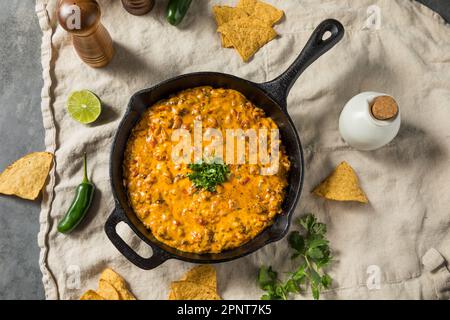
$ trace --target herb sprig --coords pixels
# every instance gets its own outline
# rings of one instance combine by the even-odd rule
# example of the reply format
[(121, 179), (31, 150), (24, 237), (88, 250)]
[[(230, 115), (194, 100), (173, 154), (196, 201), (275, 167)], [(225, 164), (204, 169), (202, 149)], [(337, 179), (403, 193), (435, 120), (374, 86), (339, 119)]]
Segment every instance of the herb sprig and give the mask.
[(332, 259), (328, 241), (325, 236), (327, 231), (325, 224), (319, 223), (314, 215), (309, 214), (295, 222), (300, 226), (301, 231), (295, 231), (290, 234), (288, 240), (290, 246), (294, 251), (291, 257), (294, 260), (299, 260), (299, 267), (293, 272), (289, 274), (290, 276), (285, 283), (278, 279), (278, 273), (270, 267), (262, 266), (259, 271), (258, 278), (259, 287), (267, 293), (260, 298), (264, 300), (287, 300), (290, 294), (303, 293), (309, 285), (315, 300), (319, 299), (321, 291), (330, 287), (332, 282), (331, 277), (323, 271), (324, 267), (328, 266)]
[(227, 180), (230, 173), (229, 167), (221, 162), (216, 161), (210, 163), (202, 162), (188, 165), (192, 172), (186, 175), (193, 183), (196, 188), (200, 188), (205, 189), (211, 192), (216, 192), (216, 186), (223, 183)]

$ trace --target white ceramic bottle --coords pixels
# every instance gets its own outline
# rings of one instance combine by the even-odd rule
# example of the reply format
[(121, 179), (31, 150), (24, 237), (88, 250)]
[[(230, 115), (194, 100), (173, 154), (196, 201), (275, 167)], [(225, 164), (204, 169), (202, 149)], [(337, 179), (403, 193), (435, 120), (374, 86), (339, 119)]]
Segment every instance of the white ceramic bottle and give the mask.
[(399, 132), (401, 121), (400, 111), (396, 102), (391, 96), (385, 94), (374, 92), (363, 92), (350, 100), (344, 108), (341, 114), (339, 122), (339, 129), (342, 137), (349, 145), (357, 149), (365, 151), (378, 149), (384, 146), (393, 140)]

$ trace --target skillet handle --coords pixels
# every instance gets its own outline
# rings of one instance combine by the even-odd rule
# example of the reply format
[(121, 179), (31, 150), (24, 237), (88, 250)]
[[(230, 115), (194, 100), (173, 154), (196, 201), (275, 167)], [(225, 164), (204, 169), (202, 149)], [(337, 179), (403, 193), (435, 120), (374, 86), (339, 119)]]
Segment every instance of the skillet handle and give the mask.
[(153, 252), (151, 258), (143, 258), (138, 254), (118, 235), (116, 231), (116, 227), (120, 222), (124, 222), (129, 225), (128, 221), (123, 210), (116, 207), (107, 220), (105, 226), (105, 231), (107, 235), (110, 240), (119, 251), (123, 255), (131, 262), (140, 268), (146, 270), (150, 270), (156, 268), (170, 258), (167, 254), (157, 247), (149, 243), (151, 247)]
[[(338, 21), (333, 19), (329, 19), (324, 21), (316, 28), (303, 50), (293, 63), (285, 72), (275, 79), (269, 82), (258, 84), (264, 90), (286, 111), (287, 109), (287, 98), (292, 87), (300, 75), (315, 61), (321, 56), (332, 48), (343, 38), (345, 31), (343, 25)], [(332, 34), (324, 40), (324, 35), (328, 32)]]

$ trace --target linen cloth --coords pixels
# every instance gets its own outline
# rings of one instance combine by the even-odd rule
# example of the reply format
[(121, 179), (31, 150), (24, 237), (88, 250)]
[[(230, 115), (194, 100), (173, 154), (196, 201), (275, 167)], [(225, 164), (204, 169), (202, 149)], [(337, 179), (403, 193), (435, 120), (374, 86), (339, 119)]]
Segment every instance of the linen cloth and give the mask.
[[(343, 41), (309, 68), (293, 87), (288, 101), (289, 111), (301, 136), (306, 160), (306, 180), (296, 216), (311, 212), (328, 225), (328, 234), (335, 259), (329, 270), (334, 280), (333, 287), (322, 296), (327, 299), (448, 299), (450, 295), (450, 273), (447, 267), (450, 255), (450, 28), (440, 16), (416, 2), (408, 0), (312, 0), (266, 1), (285, 11), (286, 18), (275, 27), (280, 36), (260, 50), (249, 63), (243, 63), (235, 50), (222, 48), (211, 9), (214, 4), (235, 5), (235, 1), (194, 1), (188, 15), (179, 28), (171, 27), (164, 19), (165, 1), (156, 1), (156, 6), (150, 14), (140, 17), (129, 15), (118, 0), (100, 0), (103, 23), (113, 37), (116, 54), (110, 65), (102, 69), (93, 69), (82, 63), (74, 51), (69, 36), (55, 21), (55, 0), (37, 0), (36, 9), (43, 33), (42, 61), (45, 84), (42, 93), (42, 110), (47, 150), (56, 154), (56, 164), (51, 173), (43, 198), (38, 241), (41, 249), (40, 262), (47, 299), (77, 299), (86, 289), (96, 289), (99, 274), (106, 267), (111, 267), (124, 276), (138, 299), (166, 299), (171, 281), (179, 279), (193, 264), (171, 259), (152, 271), (141, 270), (126, 260), (108, 240), (103, 230), (104, 223), (114, 207), (108, 171), (111, 142), (130, 97), (135, 92), (180, 74), (199, 71), (225, 72), (258, 82), (268, 81), (280, 74), (298, 55), (316, 26), (325, 18), (336, 18), (344, 24), (347, 32)], [(351, 148), (341, 138), (338, 131), (338, 117), (349, 98), (363, 91), (380, 91), (396, 97), (401, 109), (403, 123), (399, 135), (392, 143), (374, 152), (361, 152)], [(281, 272), (293, 270), (288, 244), (285, 239), (244, 258), (217, 265), (219, 291), (224, 299), (258, 299), (262, 293), (255, 282), (259, 266), (266, 264)], [(370, 201), (369, 205), (332, 202), (312, 196), (310, 191), (328, 175), (337, 164), (345, 160), (353, 166)], [(98, 189), (88, 217), (74, 233), (68, 236), (56, 232), (57, 221), (64, 215), (82, 178), (82, 152), (88, 152), (90, 177)], [(66, 111), (65, 102), (70, 92), (79, 89), (89, 89), (101, 97), (104, 107), (100, 120), (90, 126), (83, 126), (72, 120)], [(121, 234), (142, 253), (149, 250), (121, 225)], [(312, 298), (307, 294), (297, 299)]]

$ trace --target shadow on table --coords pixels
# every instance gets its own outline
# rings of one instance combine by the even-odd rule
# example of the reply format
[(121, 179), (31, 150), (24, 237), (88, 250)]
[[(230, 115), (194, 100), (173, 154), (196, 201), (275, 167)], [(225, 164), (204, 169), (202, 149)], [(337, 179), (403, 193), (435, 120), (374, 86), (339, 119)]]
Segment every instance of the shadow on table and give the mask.
[(399, 163), (403, 166), (414, 164), (418, 164), (423, 167), (428, 167), (433, 166), (446, 159), (445, 154), (445, 150), (438, 140), (431, 136), (424, 130), (409, 122), (403, 121), (398, 135), (389, 145), (376, 151), (371, 152), (369, 156), (375, 160), (388, 164), (392, 162), (395, 158), (395, 164)]
[(120, 117), (120, 114), (110, 105), (102, 102), (102, 111), (100, 117), (94, 122), (88, 125), (88, 126), (93, 127), (98, 127), (112, 122), (116, 120)]
[(109, 74), (115, 78), (122, 78), (125, 76), (130, 82), (137, 81), (140, 79), (145, 79), (145, 74), (151, 74), (153, 79), (163, 79), (166, 74), (162, 74), (160, 70), (155, 66), (150, 64), (149, 62), (136, 52), (122, 44), (114, 41), (115, 54), (109, 65), (105, 68), (98, 70), (105, 73)]

